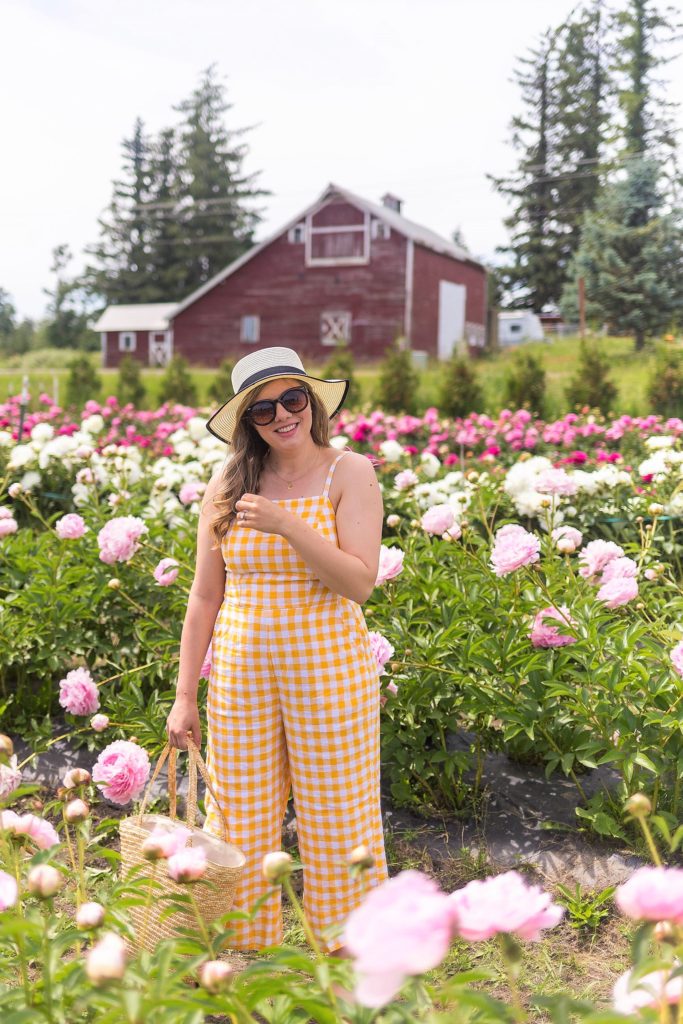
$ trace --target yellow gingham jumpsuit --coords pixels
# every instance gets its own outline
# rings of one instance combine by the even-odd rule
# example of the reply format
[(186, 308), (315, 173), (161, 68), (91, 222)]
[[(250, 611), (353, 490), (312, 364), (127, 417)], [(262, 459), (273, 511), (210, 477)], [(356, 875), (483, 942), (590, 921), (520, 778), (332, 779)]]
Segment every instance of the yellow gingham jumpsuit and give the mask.
[[(325, 587), (283, 537), (233, 525), (221, 541), (227, 576), (224, 599), (215, 624), (207, 712), (207, 765), (217, 797), (228, 820), (230, 840), (243, 850), (247, 861), (235, 898), (235, 909), (248, 909), (270, 888), (260, 874), (263, 855), (281, 849), (281, 830), (291, 783), (304, 879), (304, 907), (316, 937), (329, 952), (339, 947), (342, 941), (327, 930), (340, 925), (362, 899), (361, 882), (350, 877), (347, 856), (356, 845), (367, 844), (376, 861), (366, 878), (374, 886), (387, 878), (380, 804), (379, 753), (379, 678), (361, 606)], [(257, 949), (283, 940), (279, 889), (261, 906), (253, 922), (235, 922), (234, 949)], [(278, 500), (336, 545), (335, 511), (328, 496), (334, 470), (344, 451), (332, 464), (320, 496)], [(207, 830), (221, 836), (222, 825), (211, 797), (207, 795)]]

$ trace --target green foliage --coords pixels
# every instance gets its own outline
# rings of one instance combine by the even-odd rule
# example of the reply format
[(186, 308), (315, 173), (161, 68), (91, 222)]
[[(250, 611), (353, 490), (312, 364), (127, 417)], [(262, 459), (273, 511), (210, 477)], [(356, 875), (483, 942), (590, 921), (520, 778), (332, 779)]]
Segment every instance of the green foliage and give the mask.
[(116, 395), (121, 405), (130, 403), (136, 408), (141, 408), (146, 396), (146, 390), (142, 380), (141, 371), (141, 362), (126, 353), (121, 360), (119, 367), (118, 378), (116, 386)]
[(661, 345), (658, 349), (656, 361), (648, 384), (647, 395), (652, 411), (666, 417), (683, 417), (683, 353), (679, 350)]
[(595, 932), (601, 923), (609, 916), (613, 894), (615, 893), (616, 886), (609, 886), (598, 892), (583, 892), (580, 886), (577, 882), (574, 891), (563, 885), (556, 886), (561, 897), (559, 901), (566, 908), (570, 925), (577, 930), (585, 929)]
[(445, 415), (453, 417), (463, 417), (472, 412), (481, 412), (484, 408), (484, 398), (482, 389), (472, 362), (469, 358), (465, 358), (454, 353), (451, 357), (443, 366), (442, 370), (443, 374), (439, 394), (439, 410)]
[(505, 379), (504, 400), (508, 408), (527, 408), (542, 417), (545, 407), (546, 376), (541, 358), (522, 348), (515, 355), (514, 361)]
[(618, 393), (611, 377), (611, 367), (608, 359), (600, 350), (598, 343), (592, 343), (581, 341), (576, 372), (565, 392), (568, 403), (573, 407), (586, 407), (599, 410), (606, 414), (614, 408)]
[(413, 365), (411, 351), (399, 338), (387, 351), (381, 363), (375, 398), (376, 403), (388, 412), (397, 413), (414, 413), (417, 407), (416, 398), (419, 376)]
[(168, 402), (194, 406), (197, 402), (197, 390), (196, 385), (189, 371), (189, 366), (186, 360), (180, 356), (174, 356), (169, 363), (160, 383), (159, 394), (159, 402)]
[(233, 395), (233, 391), (231, 375), (235, 364), (234, 360), (228, 359), (223, 359), (213, 378), (208, 391), (208, 396), (209, 400), (221, 405), (228, 401)]
[(96, 370), (90, 357), (84, 354), (72, 359), (69, 363), (69, 373), (66, 384), (65, 404), (70, 407), (75, 406), (82, 406), (88, 399), (96, 399), (102, 390), (102, 381)]
[(349, 379), (349, 387), (345, 403), (346, 408), (353, 409), (358, 407), (360, 400), (360, 388), (354, 376), (355, 363), (353, 354), (345, 343), (337, 343), (330, 357), (321, 371), (321, 376), (328, 379)]

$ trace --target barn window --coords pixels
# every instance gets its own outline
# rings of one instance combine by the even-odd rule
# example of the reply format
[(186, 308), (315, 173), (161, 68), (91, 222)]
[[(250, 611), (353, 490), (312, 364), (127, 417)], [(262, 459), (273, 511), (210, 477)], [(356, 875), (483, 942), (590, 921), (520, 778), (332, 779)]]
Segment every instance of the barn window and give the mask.
[(349, 344), (351, 340), (351, 328), (352, 316), (350, 312), (346, 311), (326, 311), (321, 314), (321, 345), (332, 346), (339, 344)]
[(353, 264), (366, 264), (369, 260), (369, 217), (366, 215), (355, 223), (327, 224), (318, 226), (309, 215), (306, 237), (306, 262), (308, 266), (323, 266)]
[(240, 341), (247, 343), (258, 343), (260, 339), (260, 317), (256, 315), (249, 315), (241, 317)]
[(511, 323), (509, 326), (510, 333), (520, 333), (522, 328), (520, 324)]
[(391, 234), (389, 225), (378, 219), (373, 219), (371, 223), (371, 235), (374, 240), (388, 240)]
[(305, 238), (305, 225), (301, 223), (289, 229), (288, 234), (288, 240), (290, 243), (297, 244), (303, 243)]
[(132, 352), (136, 350), (136, 332), (121, 332), (119, 335), (119, 351), (124, 352)]

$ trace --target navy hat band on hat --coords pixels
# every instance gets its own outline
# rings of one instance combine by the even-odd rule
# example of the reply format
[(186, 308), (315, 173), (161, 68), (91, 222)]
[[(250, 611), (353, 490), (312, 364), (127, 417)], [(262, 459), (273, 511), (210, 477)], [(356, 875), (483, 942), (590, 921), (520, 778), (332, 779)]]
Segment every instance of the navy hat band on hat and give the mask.
[(247, 388), (252, 386), (262, 379), (268, 377), (283, 375), (290, 373), (296, 377), (307, 376), (300, 368), (289, 366), (276, 366), (269, 367), (259, 371), (246, 379), (239, 388), (238, 395)]

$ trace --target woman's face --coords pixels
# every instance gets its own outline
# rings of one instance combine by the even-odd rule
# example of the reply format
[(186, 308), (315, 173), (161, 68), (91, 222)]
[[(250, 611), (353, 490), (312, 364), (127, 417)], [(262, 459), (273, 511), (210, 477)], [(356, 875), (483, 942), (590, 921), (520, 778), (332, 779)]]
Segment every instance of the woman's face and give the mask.
[[(300, 413), (290, 413), (278, 401), (274, 420), (266, 426), (252, 425), (259, 435), (268, 446), (278, 451), (286, 452), (297, 448), (310, 437), (312, 425), (312, 412), (310, 401)], [(280, 378), (266, 384), (251, 400), (250, 404), (266, 399), (276, 400), (290, 388), (303, 386), (303, 382), (295, 379)]]

